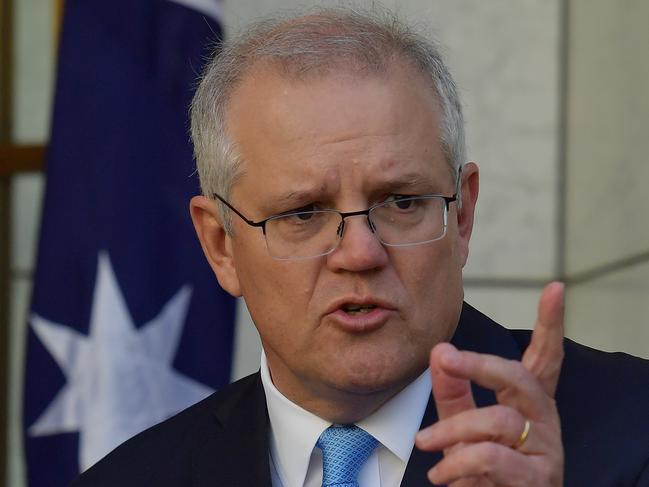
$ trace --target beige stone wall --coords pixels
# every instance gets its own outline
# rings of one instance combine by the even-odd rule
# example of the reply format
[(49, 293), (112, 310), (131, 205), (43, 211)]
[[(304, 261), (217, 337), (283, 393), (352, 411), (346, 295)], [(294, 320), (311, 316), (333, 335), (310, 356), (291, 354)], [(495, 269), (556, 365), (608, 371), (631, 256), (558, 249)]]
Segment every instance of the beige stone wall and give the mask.
[(578, 278), (598, 270), (610, 268), (612, 272), (602, 272), (601, 277), (579, 282), (570, 287), (567, 314), (567, 334), (587, 344), (608, 350), (624, 350), (649, 358), (649, 192), (649, 57), (647, 51), (649, 36), (646, 21), (649, 17), (649, 2), (642, 0), (611, 2), (607, 0), (573, 0), (571, 4), (567, 117), (567, 202), (566, 260), (568, 275)]

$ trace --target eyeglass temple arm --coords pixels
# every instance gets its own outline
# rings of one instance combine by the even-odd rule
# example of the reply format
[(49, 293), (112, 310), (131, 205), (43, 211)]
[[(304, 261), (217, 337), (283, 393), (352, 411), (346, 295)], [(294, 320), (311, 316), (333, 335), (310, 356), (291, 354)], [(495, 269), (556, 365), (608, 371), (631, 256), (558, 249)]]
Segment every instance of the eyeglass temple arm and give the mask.
[(256, 222), (247, 218), (227, 201), (219, 195), (217, 193), (213, 193), (213, 197), (217, 199), (227, 206), (231, 210), (249, 225), (251, 226), (264, 228), (267, 220)]
[(461, 208), (462, 201), (461, 200), (461, 180), (463, 165), (460, 165), (457, 172), (456, 184), (455, 193), (451, 201), (445, 198), (446, 199), (447, 211), (448, 209), (448, 205), (453, 201), (458, 201), (458, 209)]

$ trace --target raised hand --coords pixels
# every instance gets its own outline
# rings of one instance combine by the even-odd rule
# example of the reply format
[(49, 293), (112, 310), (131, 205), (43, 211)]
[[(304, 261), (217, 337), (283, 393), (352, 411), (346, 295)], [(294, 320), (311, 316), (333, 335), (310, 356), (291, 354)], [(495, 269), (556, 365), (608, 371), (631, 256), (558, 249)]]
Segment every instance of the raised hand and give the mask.
[[(448, 484), (453, 487), (492, 487), (496, 486), (553, 487), (563, 485), (563, 453), (560, 424), (554, 398), (563, 356), (563, 284), (554, 281), (544, 289), (539, 304), (538, 317), (529, 346), (520, 362), (489, 355), (457, 350), (453, 345), (446, 343), (439, 344), (431, 351), (430, 366), (439, 421), (419, 432), (416, 441), (417, 448), (427, 451), (444, 450), (444, 459), (428, 472), (429, 480), (436, 484)], [(498, 404), (490, 407), (477, 408), (471, 392), (471, 380), (495, 392)]]

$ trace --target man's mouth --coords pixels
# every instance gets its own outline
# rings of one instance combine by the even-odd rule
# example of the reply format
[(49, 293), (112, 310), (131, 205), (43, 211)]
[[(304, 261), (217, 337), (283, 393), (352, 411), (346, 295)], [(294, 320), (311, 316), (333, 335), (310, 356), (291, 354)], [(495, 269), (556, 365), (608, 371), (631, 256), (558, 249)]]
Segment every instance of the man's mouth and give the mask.
[(389, 301), (369, 296), (349, 296), (336, 301), (332, 302), (326, 313), (326, 321), (343, 330), (350, 333), (370, 333), (380, 328), (388, 322), (396, 311), (396, 309)]
[(346, 304), (342, 306), (342, 310), (348, 314), (353, 315), (362, 314), (366, 314), (370, 312), (377, 307), (374, 305), (366, 305), (350, 304)]

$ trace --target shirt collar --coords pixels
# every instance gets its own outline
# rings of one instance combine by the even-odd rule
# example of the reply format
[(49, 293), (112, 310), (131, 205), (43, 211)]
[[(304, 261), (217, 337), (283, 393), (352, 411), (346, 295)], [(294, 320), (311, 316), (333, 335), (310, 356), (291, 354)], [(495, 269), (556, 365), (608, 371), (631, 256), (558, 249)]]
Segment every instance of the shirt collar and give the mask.
[[(261, 364), (261, 377), (266, 398), (271, 428), (271, 455), (277, 465), (284, 484), (288, 486), (303, 485), (313, 449), (320, 435), (331, 423), (320, 418), (290, 401), (272, 383), (265, 354), (262, 349)], [(403, 462), (407, 464), (414, 445), (415, 436), (419, 429), (431, 392), (431, 382), (430, 373), (427, 368), (421, 375), (370, 416), (356, 423), (361, 428), (369, 433)]]
[(262, 349), (260, 373), (266, 399), (270, 423), (271, 434), (270, 443), (272, 460), (277, 464), (277, 469), (284, 486), (302, 486), (304, 483), (311, 455), (318, 439), (322, 432), (332, 424), (305, 410), (285, 397), (273, 384), (270, 375), (265, 354)]
[(422, 374), (370, 416), (356, 423), (360, 427), (372, 435), (383, 445), (407, 464), (414, 445), (415, 437), (420, 428), (422, 419), (431, 393), (431, 378), (429, 369), (426, 369)]

